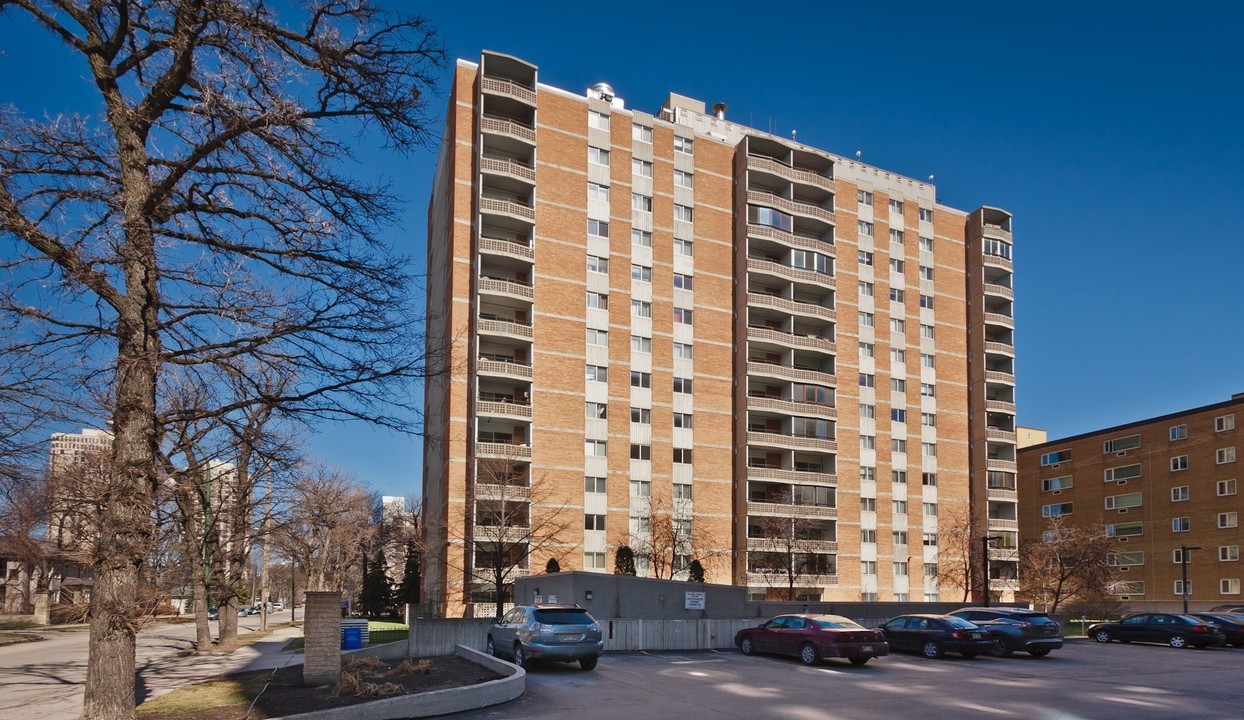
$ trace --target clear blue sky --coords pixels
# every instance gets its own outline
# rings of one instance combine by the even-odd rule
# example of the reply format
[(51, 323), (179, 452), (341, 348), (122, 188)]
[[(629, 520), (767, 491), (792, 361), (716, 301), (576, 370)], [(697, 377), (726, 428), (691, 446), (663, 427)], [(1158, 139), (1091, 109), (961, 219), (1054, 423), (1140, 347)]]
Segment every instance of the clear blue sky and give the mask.
[[(1244, 55), (1239, 48), (1244, 6), (1223, 2), (1095, 3), (673, 3), (624, 6), (512, 1), (420, 4), (454, 56), (477, 61), (481, 48), (511, 53), (539, 65), (541, 81), (573, 91), (608, 81), (630, 107), (654, 112), (669, 91), (729, 105), (728, 118), (785, 135), (795, 129), (801, 142), (847, 156), (861, 149), (865, 162), (920, 179), (934, 173), (940, 202), (969, 210), (985, 203), (1014, 212), (1019, 423), (1047, 429), (1054, 438), (1219, 401), (1244, 390), (1244, 239), (1238, 214), (1244, 207)], [(407, 495), (419, 491), (421, 446), (415, 441), (357, 427), (331, 427), (311, 440), (313, 451), (386, 493)], [(433, 153), (402, 159), (368, 152), (366, 172), (380, 172), (400, 185), (409, 202), (401, 245), (422, 258)], [(16, 68), (34, 66), (17, 57), (11, 24), (0, 20), (0, 37), (12, 56), (0, 59), (0, 101), (34, 75)]]

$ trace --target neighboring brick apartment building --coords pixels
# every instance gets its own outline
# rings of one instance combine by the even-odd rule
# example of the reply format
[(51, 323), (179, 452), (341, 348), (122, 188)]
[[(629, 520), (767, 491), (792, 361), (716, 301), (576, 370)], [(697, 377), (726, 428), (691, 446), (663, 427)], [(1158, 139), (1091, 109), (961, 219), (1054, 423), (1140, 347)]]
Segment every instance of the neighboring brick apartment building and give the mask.
[[(423, 503), (426, 521), (424, 584), (431, 612), (456, 615), (490, 601), (481, 545), (502, 537), (494, 526), (505, 516), (522, 530), (559, 516), (557, 540), (519, 564), (518, 573), (542, 572), (550, 556), (564, 569), (611, 572), (619, 545), (672, 552), (672, 569), (640, 560), (639, 573), (685, 577), (689, 560), (701, 560), (709, 581), (746, 585), (752, 596), (834, 600), (930, 600), (961, 595), (961, 589), (938, 586), (938, 523), (966, 522), (971, 506), (1002, 540), (993, 567), (1012, 568), (1017, 537), (1011, 216), (986, 206), (969, 213), (936, 204), (935, 187), (724, 119), (726, 109), (672, 94), (655, 115), (630, 109), (604, 83), (578, 94), (538, 83), (536, 66), (505, 54), (484, 51), (479, 63), (458, 61), (429, 211), (428, 343), (449, 370), (427, 381)], [(655, 526), (663, 517), (675, 538), (662, 541)], [(1014, 588), (1009, 579), (993, 588), (1004, 597)]]
[(1237, 602), (1242, 604), (1240, 548), (1244, 538), (1239, 522), (1244, 506), (1238, 491), (1239, 467), (1236, 453), (1244, 449), (1244, 433), (1236, 422), (1244, 420), (1244, 394), (1236, 394), (1228, 401), (1020, 449), (1021, 535), (1024, 540), (1040, 540), (1051, 516), (1077, 526), (1102, 524), (1119, 542), (1111, 561), (1120, 571), (1112, 592), (1134, 609), (1182, 608), (1182, 548), (1190, 547), (1188, 569), (1190, 609)]

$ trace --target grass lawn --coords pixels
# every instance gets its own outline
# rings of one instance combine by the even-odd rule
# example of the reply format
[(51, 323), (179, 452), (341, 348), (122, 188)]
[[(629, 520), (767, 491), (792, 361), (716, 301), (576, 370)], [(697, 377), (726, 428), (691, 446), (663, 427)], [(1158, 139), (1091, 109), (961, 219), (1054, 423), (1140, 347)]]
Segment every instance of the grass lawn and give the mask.
[(143, 702), (137, 709), (138, 717), (157, 714), (177, 717), (183, 714), (192, 714), (199, 711), (230, 707), (239, 708), (242, 714), (247, 706), (260, 694), (273, 673), (270, 669), (223, 676), (212, 680), (185, 686), (169, 694)]

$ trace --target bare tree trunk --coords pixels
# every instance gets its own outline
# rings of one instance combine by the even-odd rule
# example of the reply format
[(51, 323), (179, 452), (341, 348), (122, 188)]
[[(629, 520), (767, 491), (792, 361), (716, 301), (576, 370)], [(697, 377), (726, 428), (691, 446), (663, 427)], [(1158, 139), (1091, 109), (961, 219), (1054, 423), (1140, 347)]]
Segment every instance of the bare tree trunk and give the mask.
[[(201, 578), (194, 580), (192, 588), (192, 594), (195, 608), (196, 634), (196, 648), (197, 652), (203, 652), (210, 648), (212, 643), (210, 626), (208, 619), (207, 590), (205, 581)], [(218, 622), (223, 622), (223, 610), (221, 618)]]

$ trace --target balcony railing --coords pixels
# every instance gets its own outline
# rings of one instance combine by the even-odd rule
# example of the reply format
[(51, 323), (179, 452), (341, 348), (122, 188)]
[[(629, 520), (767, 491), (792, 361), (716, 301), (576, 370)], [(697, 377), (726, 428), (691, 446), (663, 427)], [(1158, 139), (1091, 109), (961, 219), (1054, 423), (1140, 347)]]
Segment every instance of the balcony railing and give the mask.
[(1003, 297), (1009, 299), (1014, 299), (1014, 293), (1013, 289), (1002, 285), (990, 283), (985, 283), (983, 286), (983, 291), (987, 294)]
[(502, 254), (523, 259), (530, 261), (534, 260), (534, 251), (529, 245), (498, 239), (485, 237), (481, 237), (479, 242), (481, 251), (496, 254)]
[(781, 538), (762, 538), (748, 537), (747, 542), (747, 551), (752, 552), (773, 552), (784, 553), (789, 547), (797, 553), (838, 553), (838, 541), (812, 540)]
[(1013, 383), (1016, 381), (1013, 373), (998, 371), (988, 370), (984, 372), (986, 381)]
[(536, 92), (511, 80), (484, 76), (481, 80), (481, 87), (484, 92), (506, 96), (534, 106), (536, 102)]
[(508, 136), (534, 145), (536, 141), (536, 131), (530, 127), (506, 118), (486, 116), (481, 119), (481, 127), (484, 132)]
[(477, 456), (487, 456), (491, 458), (510, 459), (531, 459), (531, 446), (511, 443), (477, 442), (475, 448)]
[(1019, 590), (1019, 583), (1018, 579), (1005, 579), (991, 578), (989, 582), (990, 591), (1009, 592), (1014, 592)]
[(984, 349), (988, 352), (993, 352), (1004, 353), (1014, 355), (1014, 347), (1012, 344), (994, 341), (986, 341), (984, 344)]
[(1017, 501), (1017, 491), (1013, 489), (991, 488), (987, 488), (987, 499)]
[(821, 371), (794, 367), (773, 363), (754, 361), (749, 361), (747, 368), (748, 374), (771, 376), (793, 381), (810, 382), (830, 386), (836, 386), (836, 379), (835, 375)]
[(479, 283), (479, 291), (483, 293), (498, 294), (529, 300), (534, 299), (534, 291), (532, 286), (510, 280), (481, 277)]
[(1013, 431), (990, 428), (986, 430), (986, 438), (990, 440), (1011, 441), (1015, 441), (1015, 434)]
[(818, 219), (830, 224), (836, 224), (836, 217), (834, 212), (818, 206), (781, 197), (771, 193), (749, 190), (747, 197), (749, 203), (767, 206), (780, 209), (790, 213)]
[(769, 260), (748, 257), (748, 272), (764, 272), (797, 282), (805, 282), (817, 284), (831, 288), (836, 288), (836, 279), (830, 275), (800, 268), (791, 267)]
[(837, 452), (836, 440), (788, 435), (777, 433), (747, 431), (747, 444), (785, 447), (789, 448), (814, 450), (826, 452)]
[(1001, 256), (988, 253), (982, 255), (984, 264), (991, 265), (1013, 271), (1013, 265), (1012, 260)]
[(747, 506), (748, 515), (767, 516), (794, 517), (804, 519), (838, 518), (837, 507), (802, 505), (786, 503), (771, 503), (748, 501)]
[(985, 223), (983, 225), (983, 235), (987, 237), (991, 237), (1005, 240), (1009, 242), (1012, 241), (1012, 235), (1010, 231), (1003, 229), (1001, 226)]
[(535, 170), (527, 165), (505, 158), (481, 157), (481, 171), (505, 175), (523, 180), (529, 183), (535, 183)]
[(532, 366), (511, 362), (486, 359), (481, 358), (478, 362), (477, 367), (477, 372), (482, 374), (499, 375), (528, 379), (532, 379)]
[(476, 414), (493, 415), (524, 419), (532, 419), (532, 407), (528, 404), (480, 400), (476, 400)]
[(808, 402), (800, 402), (769, 397), (749, 396), (747, 400), (747, 406), (749, 410), (770, 410), (788, 414), (806, 416), (818, 416), (830, 419), (837, 419), (837, 412), (835, 406)]
[(512, 200), (487, 197), (480, 197), (480, 208), (482, 212), (507, 215), (531, 222), (535, 221), (535, 211), (533, 207)]
[(986, 312), (984, 315), (984, 322), (1013, 327), (1014, 327), (1014, 318), (1008, 315), (997, 313)]
[(1016, 520), (991, 518), (987, 518), (987, 526), (989, 529), (1012, 530), (1018, 530), (1019, 522)]
[(821, 238), (788, 232), (774, 227), (752, 223), (748, 225), (748, 236), (753, 237), (770, 239), (790, 246), (814, 251), (829, 256), (836, 256), (835, 247), (832, 241), (826, 241)]
[(836, 344), (829, 340), (815, 336), (803, 335), (762, 327), (748, 326), (748, 341), (766, 341), (778, 343), (794, 347), (812, 349), (832, 353), (836, 352)]
[(836, 475), (829, 473), (816, 472), (787, 469), (748, 466), (747, 471), (748, 480), (779, 480), (802, 484), (813, 483), (831, 485), (837, 485)]
[(772, 158), (756, 154), (748, 154), (748, 167), (769, 172), (789, 180), (806, 184), (813, 185), (832, 192), (836, 190), (833, 178), (824, 176), (812, 171), (793, 167)]
[(985, 404), (986, 410), (1007, 413), (1014, 415), (1016, 411), (1015, 403), (1011, 401), (999, 400), (986, 400)]
[(810, 303), (801, 302), (762, 293), (749, 292), (747, 296), (748, 304), (757, 307), (767, 307), (780, 310), (789, 313), (815, 317), (832, 321), (836, 320), (836, 313), (833, 309)]
[(987, 458), (987, 466), (988, 470), (994, 470), (1010, 472), (1017, 472), (1017, 463), (1013, 460), (1008, 460), (991, 458)]
[(498, 334), (527, 339), (533, 339), (533, 328), (529, 325), (519, 324), (512, 321), (489, 319), (479, 319), (478, 333)]
[[(756, 586), (778, 585), (785, 588), (786, 577), (785, 573), (776, 569), (770, 573), (763, 573), (748, 571), (747, 576), (747, 585)], [(813, 575), (799, 574), (794, 578), (794, 587), (817, 587), (838, 585), (838, 575)]]
[(476, 482), (475, 487), (475, 500), (501, 500), (528, 501), (531, 496), (531, 487), (524, 485), (507, 485)]

